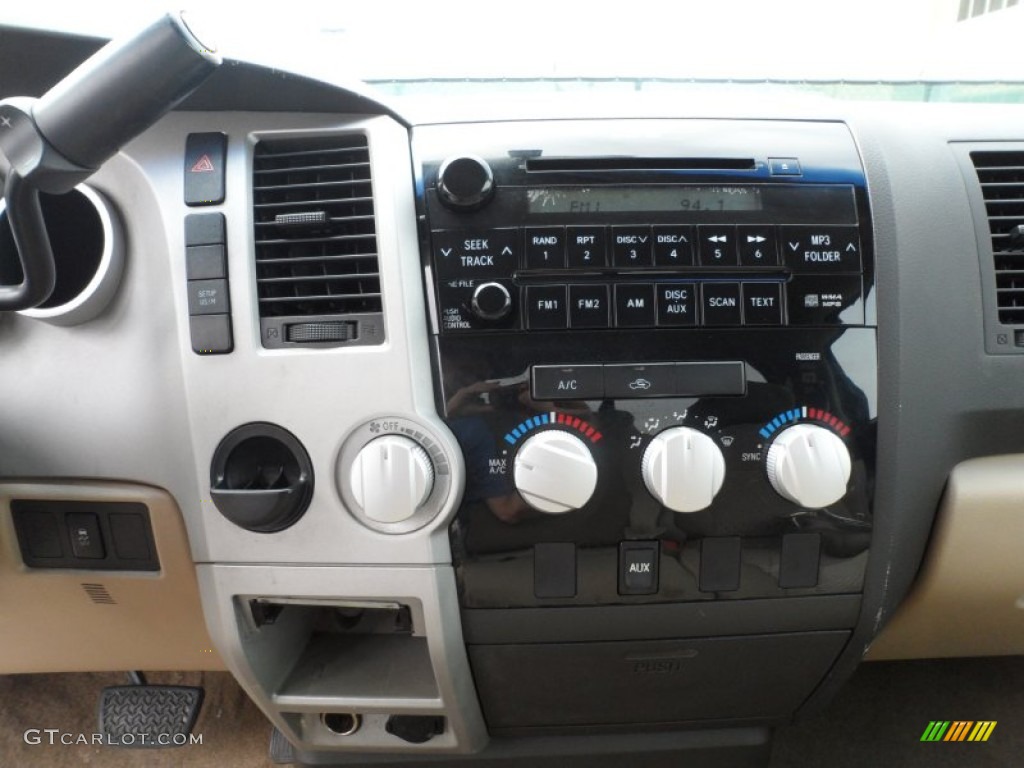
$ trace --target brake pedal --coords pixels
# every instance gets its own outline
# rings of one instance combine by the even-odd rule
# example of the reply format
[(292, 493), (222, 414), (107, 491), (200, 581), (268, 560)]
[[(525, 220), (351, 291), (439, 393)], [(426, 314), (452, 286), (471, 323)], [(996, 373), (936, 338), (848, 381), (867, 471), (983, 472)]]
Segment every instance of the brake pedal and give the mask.
[(99, 729), (104, 735), (104, 743), (109, 746), (132, 748), (163, 748), (183, 746), (190, 743), (190, 735), (197, 719), (204, 696), (204, 689), (199, 687), (147, 685), (105, 687), (100, 696)]

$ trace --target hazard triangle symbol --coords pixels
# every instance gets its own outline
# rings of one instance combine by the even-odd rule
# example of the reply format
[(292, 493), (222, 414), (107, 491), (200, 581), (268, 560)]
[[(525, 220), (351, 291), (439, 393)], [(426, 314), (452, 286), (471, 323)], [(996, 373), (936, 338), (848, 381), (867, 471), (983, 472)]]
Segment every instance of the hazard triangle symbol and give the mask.
[(191, 173), (213, 172), (215, 169), (209, 154), (203, 154), (191, 168)]

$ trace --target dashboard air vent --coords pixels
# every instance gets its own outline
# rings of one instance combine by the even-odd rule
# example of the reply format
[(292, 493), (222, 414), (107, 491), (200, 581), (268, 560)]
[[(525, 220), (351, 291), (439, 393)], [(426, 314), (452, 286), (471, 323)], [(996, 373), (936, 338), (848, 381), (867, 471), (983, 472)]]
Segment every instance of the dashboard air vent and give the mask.
[(1024, 325), (1024, 151), (973, 151), (971, 157), (980, 183), (988, 220), (993, 254), (997, 309), (999, 322), (1006, 325)]
[(254, 226), (257, 291), (263, 344), (268, 347), (304, 345), (328, 346), (383, 343), (384, 330), (369, 151), (366, 135), (360, 134), (260, 140), (254, 149), (253, 174)]

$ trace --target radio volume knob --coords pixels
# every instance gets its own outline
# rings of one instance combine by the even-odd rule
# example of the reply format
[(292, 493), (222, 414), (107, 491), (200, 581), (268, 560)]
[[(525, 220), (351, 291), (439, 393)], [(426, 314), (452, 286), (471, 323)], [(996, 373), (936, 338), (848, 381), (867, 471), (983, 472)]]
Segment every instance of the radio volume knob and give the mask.
[(597, 467), (591, 453), (582, 440), (562, 430), (553, 430), (538, 433), (526, 439), (514, 460), (514, 483), (521, 496), (532, 507), (547, 514), (561, 514), (584, 506), (593, 495), (597, 481)]
[(486, 282), (475, 287), (471, 300), (471, 311), (477, 317), (483, 320), (494, 321), (502, 319), (508, 315), (511, 310), (512, 304), (511, 296), (508, 289), (502, 284), (495, 282)]
[(641, 473), (648, 491), (666, 507), (676, 512), (685, 513), (697, 512), (709, 507), (724, 483), (725, 462), (721, 451), (712, 438), (702, 432), (686, 427), (673, 427), (662, 432), (654, 437), (644, 453), (641, 465)]
[(441, 202), (451, 209), (459, 211), (473, 211), (487, 204), (494, 195), (495, 185), (492, 171), (488, 163), (480, 157), (466, 155), (447, 159), (443, 162), (438, 170), (437, 193)]
[(831, 505), (840, 500), (846, 493), (851, 471), (851, 461), (848, 449), (840, 437), (825, 428), (811, 424), (798, 424), (784, 430), (770, 446), (767, 457), (767, 474), (772, 487), (783, 497), (805, 508), (818, 509)]

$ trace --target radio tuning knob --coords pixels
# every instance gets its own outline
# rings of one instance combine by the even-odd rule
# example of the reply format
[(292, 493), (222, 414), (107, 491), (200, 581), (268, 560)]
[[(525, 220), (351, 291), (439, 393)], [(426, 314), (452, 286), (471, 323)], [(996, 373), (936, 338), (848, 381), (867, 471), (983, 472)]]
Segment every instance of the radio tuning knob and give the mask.
[(426, 451), (419, 443), (400, 435), (386, 435), (372, 440), (360, 450), (351, 467), (349, 480), (352, 496), (369, 519), (382, 523), (398, 523), (410, 518), (428, 498), (434, 486), (434, 467)]
[(851, 461), (848, 449), (839, 437), (825, 428), (811, 424), (797, 424), (782, 431), (769, 448), (766, 467), (769, 481), (774, 489), (783, 497), (805, 508), (818, 509), (831, 505), (840, 500), (846, 493), (851, 471)]
[(441, 165), (438, 172), (437, 191), (440, 201), (449, 208), (458, 211), (473, 211), (487, 204), (494, 195), (495, 185), (492, 170), (486, 161), (476, 156), (467, 155), (446, 159)]
[(487, 282), (476, 286), (472, 295), (470, 308), (473, 314), (481, 320), (495, 321), (502, 319), (508, 315), (511, 310), (512, 304), (511, 296), (508, 289), (502, 284), (495, 282)]
[(666, 507), (676, 512), (685, 513), (697, 512), (709, 507), (724, 483), (725, 462), (721, 451), (713, 439), (702, 432), (686, 427), (673, 427), (656, 435), (646, 449), (641, 464), (641, 473), (648, 491)]
[(514, 463), (514, 483), (521, 496), (532, 507), (547, 514), (561, 514), (584, 506), (593, 495), (597, 481), (597, 467), (589, 450), (582, 440), (562, 430), (553, 430), (538, 433), (526, 439), (516, 455)]

